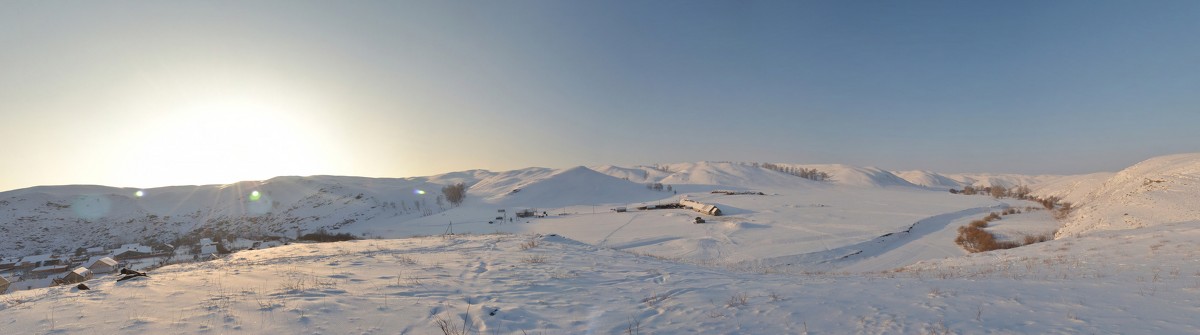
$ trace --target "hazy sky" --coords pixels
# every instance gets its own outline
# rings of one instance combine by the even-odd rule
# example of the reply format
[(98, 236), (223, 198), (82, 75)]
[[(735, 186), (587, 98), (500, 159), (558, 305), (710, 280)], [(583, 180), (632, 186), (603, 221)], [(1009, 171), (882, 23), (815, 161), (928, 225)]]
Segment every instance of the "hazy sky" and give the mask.
[(218, 183), (312, 174), (408, 177), (479, 168), (495, 170), (601, 164), (629, 165), (702, 160), (834, 163), (953, 172), (1078, 173), (1118, 170), (1148, 157), (1200, 149), (1200, 1), (519, 1), (270, 2), (266, 1), (0, 1), (0, 190), (47, 184), (98, 184), (133, 187)]

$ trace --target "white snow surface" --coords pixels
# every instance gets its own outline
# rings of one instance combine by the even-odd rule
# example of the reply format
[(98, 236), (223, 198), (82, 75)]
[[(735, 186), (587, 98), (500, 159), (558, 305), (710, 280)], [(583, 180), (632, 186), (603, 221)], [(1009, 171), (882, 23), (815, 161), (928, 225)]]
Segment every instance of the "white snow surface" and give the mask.
[[(630, 167), (531, 168), (504, 172), (473, 170), (419, 178), (287, 177), (225, 185), (171, 187), (143, 190), (90, 186), (39, 187), (0, 193), (0, 238), (9, 256), (29, 255), (33, 249), (55, 250), (173, 236), (204, 228), (283, 236), (319, 228), (371, 237), (365, 240), (240, 251), (215, 260), (150, 269), (150, 277), (118, 282), (111, 275), (88, 280), (91, 290), (56, 287), (15, 290), (0, 296), (0, 333), (57, 333), (440, 334), (439, 319), (472, 334), (654, 334), (1129, 333), (1184, 334), (1200, 332), (1195, 315), (1200, 304), (1199, 219), (1195, 211), (1198, 154), (1154, 158), (1118, 173), (1085, 196), (1059, 239), (1008, 250), (969, 254), (953, 243), (957, 228), (995, 211), (1039, 206), (1033, 202), (949, 194), (946, 181), (1029, 184), (1036, 190), (1072, 194), (1088, 189), (1084, 177), (1019, 176), (975, 174), (972, 178), (928, 172), (909, 173), (840, 165), (785, 165), (826, 171), (833, 178), (822, 183), (740, 163), (706, 162)], [(1049, 233), (1060, 227), (1046, 210), (1005, 216), (987, 229), (1005, 239)], [(636, 206), (672, 203), (684, 197), (720, 207), (726, 216), (707, 216), (687, 209), (633, 210)], [(458, 207), (436, 205), (440, 187), (460, 182), (469, 185), (467, 201)], [(549, 213), (549, 217), (509, 220), (517, 208)], [(1139, 219), (1138, 224), (1112, 225), (1108, 219), (1120, 212)], [(645, 183), (669, 184), (678, 194), (647, 189)], [(715, 195), (712, 190), (748, 190), (764, 194)]]
[(1200, 175), (1200, 154), (1182, 154), (1152, 158), (1139, 163), (1117, 173), (1083, 198), (1067, 224), (1059, 232), (1059, 236), (1067, 236), (1101, 230), (1128, 229), (1171, 223), (1200, 220)]

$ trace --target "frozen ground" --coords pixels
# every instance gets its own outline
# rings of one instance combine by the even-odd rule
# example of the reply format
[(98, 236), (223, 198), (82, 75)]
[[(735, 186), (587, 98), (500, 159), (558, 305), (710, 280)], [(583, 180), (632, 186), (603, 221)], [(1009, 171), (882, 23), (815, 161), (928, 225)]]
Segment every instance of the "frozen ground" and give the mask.
[(617, 334), (632, 329), (637, 333), (853, 334), (922, 333), (1134, 333), (1183, 334), (1200, 332), (1194, 317), (1200, 308), (1200, 264), (1196, 263), (1197, 222), (1120, 235), (1106, 234), (1048, 242), (1032, 247), (914, 265), (900, 270), (868, 274), (747, 272), (685, 264), (591, 245), (558, 236), (496, 234), (291, 245), (274, 249), (240, 252), (218, 261), (170, 266), (153, 271), (150, 278), (121, 282), (102, 277), (88, 282), (92, 291), (61, 287), (20, 292), (0, 297), (0, 333), (76, 333), (421, 334), (440, 333), (438, 319), (479, 334)]
[[(1200, 194), (1196, 182), (1200, 157), (1184, 155), (1150, 160), (1098, 183), (1105, 175), (1060, 178), (995, 175), (937, 175), (926, 172), (894, 174), (885, 170), (834, 165), (796, 165), (830, 171), (833, 181), (816, 182), (744, 164), (708, 162), (625, 168), (527, 169), (500, 173), (470, 171), (425, 178), (387, 180), (292, 177), (219, 189), (208, 196), (235, 207), (181, 206), (203, 217), (247, 213), (276, 228), (341, 223), (337, 231), (373, 237), (367, 240), (321, 244), (301, 244), (232, 254), (215, 261), (170, 266), (153, 270), (150, 278), (119, 282), (108, 276), (88, 281), (91, 291), (59, 286), (0, 294), (0, 333), (174, 333), (441, 334), (441, 325), (477, 334), (746, 333), (826, 334), (957, 333), (1131, 333), (1186, 334), (1200, 332), (1200, 267), (1195, 246), (1200, 240), (1200, 219), (1186, 204)], [(1082, 200), (1067, 222), (1072, 231), (1055, 240), (1009, 250), (968, 254), (953, 243), (957, 228), (992, 212), (1037, 205), (1031, 202), (949, 194), (947, 185), (1021, 183), (1048, 179), (1034, 190)], [(31, 189), (8, 194), (13, 208), (55, 218), (96, 207), (61, 205), (73, 196), (61, 189)], [(392, 204), (427, 197), (413, 190), (457, 182), (475, 184), (463, 206), (421, 214)], [(1004, 239), (1051, 233), (1060, 227), (1047, 210), (1005, 216), (987, 228)], [(714, 217), (679, 208), (618, 213), (609, 209), (673, 202), (683, 197), (720, 206), (727, 215)], [(138, 201), (180, 205), (177, 200), (135, 199), (126, 203), (113, 193), (110, 208), (129, 208), (123, 215), (165, 215), (165, 206), (139, 207)], [(280, 204), (260, 207), (236, 198), (236, 190), (260, 189)], [(524, 207), (547, 213), (549, 217), (497, 221)], [(763, 195), (714, 195), (711, 190), (762, 191)], [(673, 192), (648, 190), (644, 183), (669, 182)], [(1126, 215), (1137, 225), (1112, 224)], [(700, 215), (707, 223), (691, 223)]]

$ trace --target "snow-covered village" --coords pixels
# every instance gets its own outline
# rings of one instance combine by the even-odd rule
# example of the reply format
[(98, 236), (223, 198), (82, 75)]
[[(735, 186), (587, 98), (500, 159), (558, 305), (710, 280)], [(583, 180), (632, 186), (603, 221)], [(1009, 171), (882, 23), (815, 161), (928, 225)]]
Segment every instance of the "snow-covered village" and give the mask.
[(0, 334), (431, 334), (454, 335), (659, 334), (1200, 334), (1200, 70), (1199, 1), (672, 1), (204, 1), (136, 2), (99, 0), (0, 2)]

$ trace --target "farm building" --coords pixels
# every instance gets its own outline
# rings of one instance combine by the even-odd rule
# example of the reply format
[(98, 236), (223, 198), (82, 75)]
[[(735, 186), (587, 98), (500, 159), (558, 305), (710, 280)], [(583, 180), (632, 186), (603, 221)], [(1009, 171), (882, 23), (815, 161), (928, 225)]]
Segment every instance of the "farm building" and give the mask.
[(218, 253), (218, 250), (216, 245), (214, 245), (210, 244), (210, 245), (201, 246), (199, 255), (202, 257), (205, 257), (213, 255)]
[(63, 284), (72, 284), (82, 282), (90, 279), (93, 277), (93, 273), (88, 269), (84, 267), (79, 267), (74, 270), (70, 272), (64, 277), (59, 281)]
[(11, 282), (7, 279), (2, 276), (0, 276), (0, 294), (4, 294), (8, 289), (11, 284)]
[(714, 205), (706, 204), (694, 201), (685, 198), (680, 200), (679, 204), (685, 207), (687, 207), (701, 213), (716, 216), (720, 216), (721, 212), (719, 208)]
[(88, 267), (92, 272), (102, 274), (106, 273), (110, 273), (116, 271), (118, 266), (118, 262), (109, 257), (103, 257), (92, 262)]
[(533, 217), (537, 215), (537, 213), (536, 209), (530, 209), (527, 208), (523, 209), (519, 209), (516, 213), (517, 218), (522, 218)]

